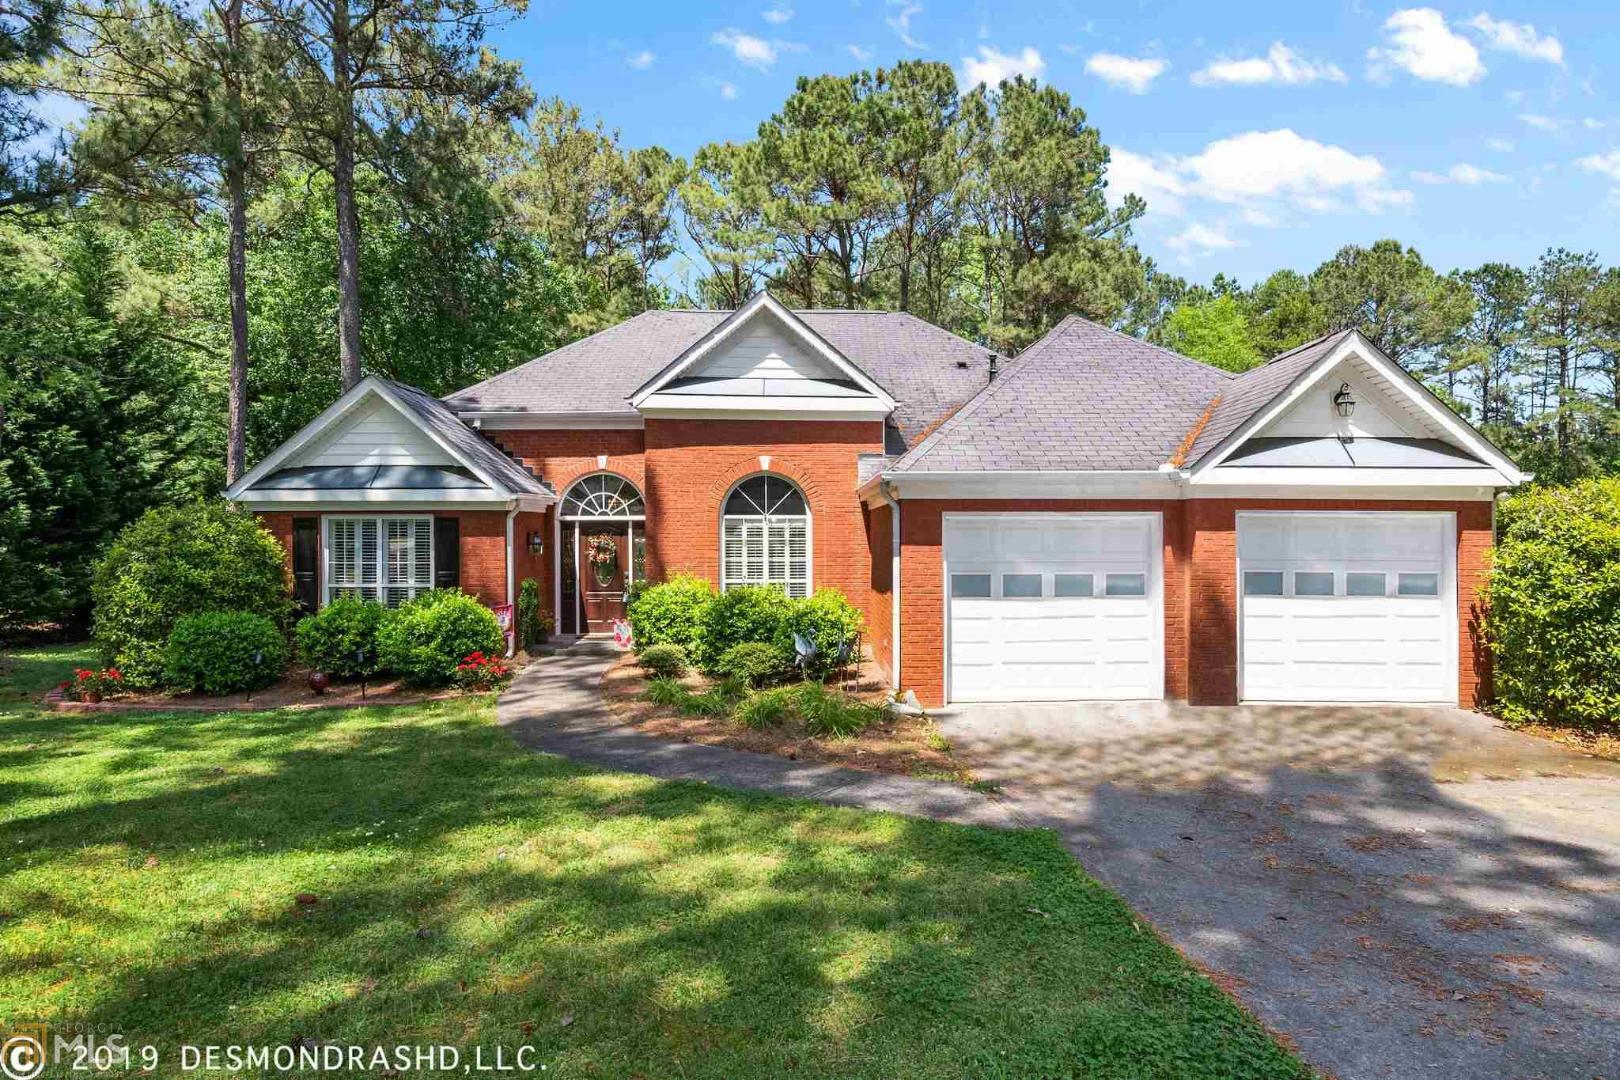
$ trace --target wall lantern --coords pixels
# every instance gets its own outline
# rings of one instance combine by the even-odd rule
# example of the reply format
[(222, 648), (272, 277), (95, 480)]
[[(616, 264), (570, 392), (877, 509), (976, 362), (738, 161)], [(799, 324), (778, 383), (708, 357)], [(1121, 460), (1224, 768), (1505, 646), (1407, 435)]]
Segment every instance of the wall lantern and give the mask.
[(526, 546), (530, 555), (538, 556), (544, 553), (544, 543), (542, 533), (535, 531), (529, 531), (526, 537)]
[(1333, 404), (1339, 416), (1348, 418), (1354, 413), (1356, 401), (1347, 383), (1343, 383), (1339, 389), (1333, 396)]

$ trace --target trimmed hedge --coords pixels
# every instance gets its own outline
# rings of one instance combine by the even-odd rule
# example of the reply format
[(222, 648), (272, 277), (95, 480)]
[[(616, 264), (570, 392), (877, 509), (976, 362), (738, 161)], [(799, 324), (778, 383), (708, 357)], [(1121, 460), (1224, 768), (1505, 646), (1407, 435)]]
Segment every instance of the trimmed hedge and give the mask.
[[(377, 638), (379, 629), (388, 612), (380, 603), (350, 597), (341, 597), (297, 623), (295, 629), (299, 655), (304, 663), (337, 679), (353, 679), (375, 674), (379, 669)], [(356, 656), (363, 650), (364, 661)]]
[(246, 611), (220, 611), (184, 616), (177, 620), (165, 647), (163, 680), (171, 688), (217, 695), (266, 687), (275, 682), (287, 665), (287, 643), (281, 631), (271, 619)]
[[(780, 650), (784, 624), (791, 601), (779, 586), (742, 586), (732, 588), (717, 596), (703, 609), (701, 634), (695, 659), (705, 673), (718, 675), (720, 659), (734, 646), (750, 642), (775, 643)], [(791, 640), (789, 636), (786, 660), (792, 663)]]
[(690, 665), (688, 654), (682, 646), (671, 643), (662, 643), (650, 647), (642, 651), (639, 657), (639, 663), (652, 677), (660, 679), (677, 679), (686, 673)]
[(1537, 488), (1503, 501), (1498, 510), (1500, 541), (1495, 551), (1488, 586), (1487, 638), (1494, 656), (1494, 684), (1499, 713), (1508, 723), (1540, 722), (1589, 728), (1620, 724), (1620, 478), (1583, 480), (1567, 487)]
[(737, 679), (751, 687), (756, 687), (783, 677), (790, 668), (784, 661), (781, 651), (777, 645), (763, 642), (745, 642), (729, 648), (719, 659), (716, 666), (720, 674)]
[(775, 643), (791, 665), (795, 658), (793, 634), (797, 633), (813, 643), (818, 650), (814, 658), (804, 666), (807, 677), (821, 679), (831, 674), (836, 667), (839, 651), (847, 646), (852, 656), (857, 640), (864, 630), (864, 620), (859, 610), (837, 589), (821, 588), (810, 597), (790, 601), (781, 628), (781, 636)]
[(263, 616), (279, 627), (285, 627), (292, 611), (284, 548), (248, 514), (236, 511), (221, 500), (152, 509), (121, 531), (96, 566), (92, 587), (93, 613), (92, 634), (109, 666), (121, 669), (130, 688), (142, 689), (157, 686), (163, 673), (166, 646), (179, 618), (206, 612), (239, 611)]
[(456, 680), (458, 664), (475, 652), (500, 655), (505, 652), (505, 638), (493, 613), (474, 598), (455, 590), (437, 590), (423, 594), (386, 614), (377, 635), (379, 666), (418, 686), (448, 686)]
[(657, 645), (668, 644), (680, 645), (694, 659), (700, 651), (700, 641), (705, 611), (716, 595), (714, 586), (704, 579), (689, 575), (676, 575), (664, 582), (639, 589), (626, 610), (632, 629), (634, 647), (638, 653)]

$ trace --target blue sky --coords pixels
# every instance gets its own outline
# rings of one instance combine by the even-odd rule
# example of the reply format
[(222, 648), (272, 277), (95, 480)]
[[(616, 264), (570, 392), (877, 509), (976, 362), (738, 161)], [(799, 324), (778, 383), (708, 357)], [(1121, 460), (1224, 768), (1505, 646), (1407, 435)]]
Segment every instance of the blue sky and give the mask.
[(1150, 204), (1137, 236), (1146, 251), (1171, 271), (1202, 281), (1220, 269), (1251, 282), (1280, 267), (1310, 270), (1343, 244), (1393, 236), (1415, 246), (1440, 270), (1498, 259), (1527, 264), (1549, 245), (1596, 251), (1608, 262), (1620, 257), (1620, 76), (1604, 66), (1620, 53), (1620, 11), (1611, 4), (1493, 2), (1480, 6), (1412, 7), (1360, 2), (1170, 3), (948, 3), (943, 0), (760, 0), (754, 3), (588, 3), (533, 0), (528, 13), (493, 34), (501, 53), (520, 60), (539, 94), (561, 96), (620, 130), (629, 145), (657, 142), (685, 157), (707, 141), (745, 139), (781, 104), (798, 74), (841, 73), (915, 56), (949, 62), (964, 81), (1023, 71), (1069, 92), (1115, 151), (1112, 188), (1137, 190)]

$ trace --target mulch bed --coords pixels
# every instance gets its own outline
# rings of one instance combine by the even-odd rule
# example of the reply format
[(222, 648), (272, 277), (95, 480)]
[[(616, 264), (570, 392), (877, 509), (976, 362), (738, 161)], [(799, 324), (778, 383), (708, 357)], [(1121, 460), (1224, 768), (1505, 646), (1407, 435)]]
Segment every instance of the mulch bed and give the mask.
[[(239, 692), (226, 695), (212, 695), (158, 691), (122, 693), (94, 704), (68, 699), (60, 689), (54, 689), (44, 696), (45, 706), (59, 711), (92, 713), (261, 711), (286, 708), (313, 709), (410, 705), (465, 696), (460, 689), (423, 690), (406, 687), (397, 678), (385, 677), (367, 681), (362, 689), (361, 683), (332, 683), (324, 694), (316, 695), (308, 685), (309, 668), (293, 667), (274, 685), (251, 693)], [(515, 673), (528, 661), (521, 652), (511, 662)]]
[(1512, 730), (1558, 743), (1597, 758), (1620, 761), (1620, 732), (1591, 732), (1543, 724), (1513, 725)]
[[(971, 783), (974, 777), (952, 754), (930, 719), (923, 717), (890, 716), (850, 739), (817, 739), (792, 726), (760, 730), (749, 729), (724, 716), (690, 716), (672, 706), (657, 705), (643, 698), (648, 682), (634, 655), (628, 653), (604, 674), (602, 685), (605, 703), (621, 720), (650, 735), (672, 741), (702, 743), (870, 771)], [(874, 701), (883, 698), (883, 683), (869, 663), (853, 685), (852, 696)], [(710, 685), (702, 676), (691, 675), (680, 681), (696, 692)]]

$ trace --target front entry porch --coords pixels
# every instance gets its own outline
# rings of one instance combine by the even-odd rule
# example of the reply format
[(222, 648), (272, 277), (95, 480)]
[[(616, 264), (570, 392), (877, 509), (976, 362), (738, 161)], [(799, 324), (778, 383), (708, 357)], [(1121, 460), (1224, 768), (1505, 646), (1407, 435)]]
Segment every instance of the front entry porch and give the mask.
[(635, 582), (645, 577), (646, 508), (640, 493), (629, 480), (611, 473), (597, 473), (581, 478), (570, 487), (559, 505), (556, 542), (557, 630), (560, 635), (613, 634), (615, 623), (626, 618), (628, 595)]

